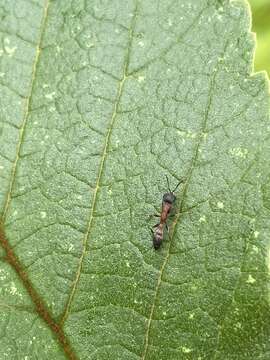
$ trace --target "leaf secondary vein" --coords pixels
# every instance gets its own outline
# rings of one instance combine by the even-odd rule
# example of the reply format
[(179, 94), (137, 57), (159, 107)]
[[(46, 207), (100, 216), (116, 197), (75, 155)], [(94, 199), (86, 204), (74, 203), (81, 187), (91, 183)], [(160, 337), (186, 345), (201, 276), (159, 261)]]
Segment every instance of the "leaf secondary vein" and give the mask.
[(68, 359), (73, 360), (77, 360), (77, 358), (66, 337), (66, 336), (61, 328), (53, 318), (42, 299), (32, 284), (20, 261), (16, 255), (7, 238), (4, 231), (4, 224), (10, 204), (14, 187), (20, 153), (21, 148), (24, 139), (26, 126), (29, 114), (29, 110), (31, 102), (36, 75), (37, 68), (40, 58), (42, 41), (45, 31), (48, 15), (48, 11), (50, 3), (50, 0), (46, 0), (43, 12), (43, 15), (40, 28), (40, 35), (36, 47), (36, 55), (33, 63), (31, 79), (29, 87), (29, 93), (25, 100), (24, 114), (22, 123), (19, 132), (19, 140), (17, 145), (15, 158), (11, 173), (9, 186), (0, 219), (0, 243), (6, 254), (5, 259), (10, 265), (14, 269), (29, 295), (35, 307), (36, 312), (49, 328), (56, 337)]
[(151, 65), (163, 57), (171, 50), (180, 43), (193, 27), (199, 20), (204, 12), (207, 8), (208, 7), (203, 7), (198, 14), (190, 24), (184, 31), (184, 32), (179, 35), (175, 41), (171, 43), (168, 47), (164, 48), (160, 54), (147, 61), (142, 65), (133, 70), (130, 75), (134, 75), (139, 72)]
[[(160, 270), (155, 292), (152, 307), (151, 305), (150, 313), (147, 324), (144, 342), (144, 347), (141, 358), (143, 360), (147, 359), (146, 358), (149, 346), (149, 337), (156, 303), (160, 289), (163, 274), (166, 266), (169, 260), (171, 248), (177, 225), (178, 224), (186, 197), (193, 171), (198, 158), (199, 153), (199, 149), (202, 141), (205, 130), (206, 130), (212, 101), (214, 85), (218, 70), (216, 69), (213, 74), (210, 80), (210, 86), (207, 104), (206, 105), (206, 109), (202, 124), (199, 138), (197, 143), (195, 149), (194, 155), (191, 161), (191, 165), (190, 165), (184, 186), (179, 210), (172, 225), (172, 229), (171, 240), (169, 243), (168, 249)], [(228, 43), (227, 41), (224, 48), (223, 53), (225, 53)]]
[(135, 7), (131, 21), (129, 31), (126, 55), (124, 60), (122, 76), (119, 82), (117, 94), (111, 118), (107, 132), (104, 146), (98, 172), (96, 183), (92, 200), (92, 206), (90, 212), (89, 219), (86, 232), (82, 242), (83, 248), (82, 253), (79, 262), (78, 267), (70, 294), (63, 313), (60, 324), (63, 326), (68, 316), (75, 293), (78, 286), (79, 281), (83, 262), (86, 252), (88, 239), (90, 234), (96, 206), (97, 200), (97, 196), (100, 186), (101, 179), (102, 177), (107, 156), (112, 132), (117, 115), (120, 102), (123, 93), (123, 89), (125, 81), (129, 75), (128, 73), (128, 69), (133, 36), (136, 20), (138, 13), (138, 4), (136, 3)]
[(29, 89), (29, 93), (25, 101), (25, 106), (24, 115), (21, 127), (19, 133), (19, 140), (17, 145), (16, 150), (15, 160), (11, 171), (11, 175), (9, 187), (1, 216), (3, 223), (5, 220), (10, 203), (12, 194), (14, 187), (19, 158), (20, 158), (20, 152), (22, 144), (24, 139), (25, 131), (29, 113), (29, 109), (32, 97), (34, 84), (35, 82), (37, 67), (40, 59), (41, 49), (40, 49), (43, 37), (45, 31), (48, 14), (48, 9), (50, 4), (50, 0), (47, 0), (44, 7), (43, 16), (40, 29), (40, 34), (39, 39), (36, 46), (36, 55), (34, 61), (32, 70), (32, 74)]

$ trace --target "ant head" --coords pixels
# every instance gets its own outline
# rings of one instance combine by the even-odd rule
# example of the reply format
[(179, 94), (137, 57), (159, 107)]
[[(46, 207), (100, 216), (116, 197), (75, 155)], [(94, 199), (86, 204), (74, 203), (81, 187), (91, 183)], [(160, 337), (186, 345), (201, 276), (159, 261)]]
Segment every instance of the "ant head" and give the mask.
[(167, 192), (169, 193), (165, 193), (163, 196), (163, 202), (166, 202), (172, 204), (175, 202), (176, 198), (176, 197), (173, 192)]

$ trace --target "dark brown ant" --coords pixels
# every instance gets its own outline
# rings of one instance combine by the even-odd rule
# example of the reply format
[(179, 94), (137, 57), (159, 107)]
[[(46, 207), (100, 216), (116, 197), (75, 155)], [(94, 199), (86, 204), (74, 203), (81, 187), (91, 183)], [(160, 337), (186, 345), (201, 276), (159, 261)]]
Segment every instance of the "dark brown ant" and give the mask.
[(153, 236), (153, 246), (155, 250), (159, 249), (162, 243), (164, 236), (164, 226), (166, 226), (167, 231), (169, 231), (168, 227), (167, 222), (168, 217), (174, 204), (176, 199), (176, 195), (174, 193), (180, 184), (184, 181), (183, 179), (179, 181), (179, 182), (173, 191), (170, 190), (169, 181), (167, 176), (166, 176), (168, 188), (169, 192), (168, 192), (163, 195), (162, 204), (161, 214), (160, 215), (156, 215), (154, 216), (160, 217), (160, 222), (153, 226), (154, 230), (152, 229), (151, 229)]

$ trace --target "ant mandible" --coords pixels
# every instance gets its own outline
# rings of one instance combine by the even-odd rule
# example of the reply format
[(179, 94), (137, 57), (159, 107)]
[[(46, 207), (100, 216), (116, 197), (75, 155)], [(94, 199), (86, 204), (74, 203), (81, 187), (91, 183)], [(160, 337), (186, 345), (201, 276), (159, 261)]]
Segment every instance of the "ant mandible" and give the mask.
[(173, 191), (170, 190), (169, 181), (167, 176), (166, 174), (167, 183), (169, 192), (168, 192), (163, 195), (162, 204), (161, 214), (156, 216), (160, 217), (160, 222), (153, 226), (154, 229), (155, 230), (151, 229), (153, 236), (153, 246), (155, 250), (159, 249), (162, 243), (164, 236), (164, 226), (166, 226), (167, 231), (169, 231), (167, 223), (167, 220), (173, 206), (176, 200), (176, 196), (174, 193), (177, 189), (180, 184), (184, 182), (183, 178), (179, 182)]

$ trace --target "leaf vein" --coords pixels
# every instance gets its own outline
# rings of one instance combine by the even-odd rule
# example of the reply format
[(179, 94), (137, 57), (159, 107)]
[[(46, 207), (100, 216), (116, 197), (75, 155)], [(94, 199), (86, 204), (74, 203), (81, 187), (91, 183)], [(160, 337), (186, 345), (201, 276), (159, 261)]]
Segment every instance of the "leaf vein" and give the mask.
[(33, 64), (32, 73), (29, 90), (29, 93), (26, 99), (25, 103), (25, 107), (23, 120), (20, 128), (19, 135), (19, 140), (16, 148), (16, 152), (15, 159), (11, 172), (11, 177), (8, 192), (7, 190), (6, 200), (5, 200), (1, 218), (4, 223), (10, 203), (12, 194), (14, 188), (17, 169), (18, 163), (20, 156), (20, 152), (22, 144), (24, 139), (26, 126), (28, 118), (30, 105), (32, 97), (33, 91), (36, 75), (37, 67), (40, 59), (41, 49), (41, 45), (46, 26), (47, 19), (48, 15), (48, 11), (50, 0), (47, 0), (45, 4), (42, 21), (40, 29), (40, 34), (39, 39), (36, 46), (36, 54), (35, 59)]
[(91, 229), (95, 211), (97, 200), (97, 196), (100, 186), (101, 181), (108, 152), (112, 131), (118, 112), (120, 102), (123, 92), (124, 83), (128, 76), (128, 70), (131, 48), (135, 24), (138, 12), (137, 4), (136, 4), (130, 26), (128, 40), (126, 55), (124, 61), (122, 75), (121, 79), (119, 82), (117, 94), (111, 118), (105, 139), (105, 143), (103, 148), (102, 155), (98, 171), (98, 174), (92, 200), (92, 206), (90, 210), (89, 218), (85, 235), (83, 239), (82, 247), (83, 247), (77, 270), (71, 291), (70, 295), (67, 302), (60, 322), (62, 327), (66, 320), (70, 311), (71, 306), (79, 281), (81, 273), (83, 261), (87, 250), (87, 244)]
[[(192, 159), (184, 185), (180, 207), (179, 211), (172, 225), (172, 231), (171, 238), (165, 258), (160, 269), (155, 291), (154, 296), (153, 303), (151, 307), (146, 329), (144, 344), (144, 348), (142, 354), (141, 359), (145, 360), (148, 351), (149, 345), (149, 337), (156, 304), (160, 287), (162, 282), (162, 278), (164, 271), (169, 259), (171, 252), (172, 241), (176, 230), (176, 227), (179, 221), (184, 204), (186, 196), (192, 175), (194, 169), (199, 155), (199, 150), (201, 143), (203, 139), (204, 132), (206, 131), (213, 95), (214, 85), (216, 77), (218, 73), (218, 69), (216, 69), (210, 79), (210, 85), (208, 99), (199, 137), (196, 145), (194, 155)], [(229, 43), (227, 42), (223, 51), (224, 54)]]

